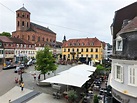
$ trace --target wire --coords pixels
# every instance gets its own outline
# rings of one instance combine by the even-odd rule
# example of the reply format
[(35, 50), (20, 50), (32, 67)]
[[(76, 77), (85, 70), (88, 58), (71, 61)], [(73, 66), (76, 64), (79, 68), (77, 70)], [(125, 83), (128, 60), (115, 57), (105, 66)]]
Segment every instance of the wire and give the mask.
[[(44, 23), (58, 27), (68, 29), (76, 31), (82, 32), (90, 34), (92, 33), (83, 31), (73, 28), (62, 26), (54, 24), (44, 22), (35, 20), (33, 20), (41, 23)], [(15, 12), (0, 2), (0, 4), (15, 14)]]
[(15, 12), (6, 6), (0, 2), (0, 4), (9, 10), (15, 14)]

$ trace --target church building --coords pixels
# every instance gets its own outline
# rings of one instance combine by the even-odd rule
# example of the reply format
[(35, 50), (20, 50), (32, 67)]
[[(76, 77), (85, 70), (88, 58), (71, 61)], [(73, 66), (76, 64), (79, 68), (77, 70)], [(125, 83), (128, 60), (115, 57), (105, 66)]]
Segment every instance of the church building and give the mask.
[(16, 11), (16, 31), (12, 32), (12, 37), (18, 38), (29, 41), (31, 43), (35, 45), (35, 47), (44, 47), (46, 45), (53, 46), (55, 44), (56, 40), (56, 33), (49, 29), (50, 28), (44, 27), (42, 26), (31, 22), (30, 18), (30, 14), (31, 14), (23, 5), (23, 7)]

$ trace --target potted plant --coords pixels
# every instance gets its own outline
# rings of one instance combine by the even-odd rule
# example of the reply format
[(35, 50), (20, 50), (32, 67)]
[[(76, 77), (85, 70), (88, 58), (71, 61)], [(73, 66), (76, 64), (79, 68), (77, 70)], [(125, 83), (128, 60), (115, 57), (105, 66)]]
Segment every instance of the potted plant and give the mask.
[(71, 89), (68, 93), (68, 101), (71, 103), (75, 103), (76, 100), (78, 96), (77, 97), (76, 91), (72, 90)]

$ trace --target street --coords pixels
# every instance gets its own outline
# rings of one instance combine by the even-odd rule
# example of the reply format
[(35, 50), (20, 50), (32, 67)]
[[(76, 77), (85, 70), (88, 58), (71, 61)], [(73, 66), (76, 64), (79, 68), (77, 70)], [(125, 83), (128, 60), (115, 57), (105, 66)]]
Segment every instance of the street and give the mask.
[[(39, 72), (35, 71), (34, 66), (35, 68), (34, 64), (33, 66), (28, 67), (22, 75), (25, 86), (23, 87), (33, 90), (40, 91), (42, 93), (52, 94), (52, 89), (51, 87), (39, 86), (36, 84), (38, 80), (37, 78), (39, 74)], [(2, 70), (0, 73), (0, 96), (1, 96), (7, 92), (15, 86), (17, 86), (20, 84), (16, 84), (14, 80), (15, 80), (15, 77), (18, 77), (20, 80), (20, 75), (17, 74), (19, 73), (14, 73), (14, 69), (11, 69), (7, 70)], [(57, 71), (56, 69), (56, 74), (64, 70), (66, 70), (70, 68), (72, 66), (70, 65), (59, 65)], [(48, 78), (55, 75), (53, 74), (55, 73), (50, 73), (50, 75), (46, 74), (46, 78)], [(34, 73), (36, 73), (36, 80), (33, 79), (35, 78), (31, 75)], [(41, 75), (41, 80), (43, 80), (43, 75)]]

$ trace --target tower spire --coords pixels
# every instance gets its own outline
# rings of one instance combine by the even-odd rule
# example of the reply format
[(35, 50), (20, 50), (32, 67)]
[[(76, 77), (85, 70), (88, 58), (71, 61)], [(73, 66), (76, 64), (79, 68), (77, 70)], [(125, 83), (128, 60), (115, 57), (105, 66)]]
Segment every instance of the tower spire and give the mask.
[(24, 8), (24, 4), (23, 2), (23, 6)]

